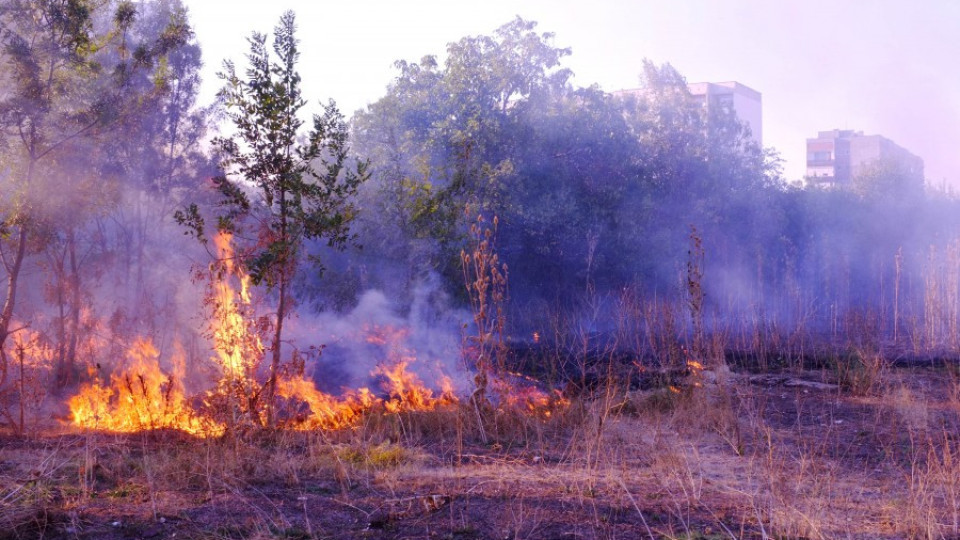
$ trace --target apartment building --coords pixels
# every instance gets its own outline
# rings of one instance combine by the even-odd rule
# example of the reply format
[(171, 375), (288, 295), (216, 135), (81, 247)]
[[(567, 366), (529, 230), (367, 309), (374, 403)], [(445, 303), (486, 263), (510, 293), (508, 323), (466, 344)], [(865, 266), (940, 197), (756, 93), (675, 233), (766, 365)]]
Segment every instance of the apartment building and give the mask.
[(922, 182), (924, 165), (922, 159), (888, 139), (880, 135), (866, 135), (861, 131), (835, 129), (830, 131), (821, 131), (816, 138), (808, 138), (806, 142), (807, 154), (807, 164), (806, 175), (808, 183), (824, 185), (847, 186), (867, 167), (881, 160), (895, 163), (910, 176)]
[[(715, 108), (721, 108), (732, 112), (736, 115), (737, 119), (748, 127), (753, 141), (762, 147), (762, 97), (761, 93), (743, 84), (733, 81), (725, 82), (708, 82), (688, 83), (687, 88), (692, 98), (709, 111)], [(641, 96), (645, 93), (643, 88), (618, 90), (611, 94), (622, 97), (633, 96)]]

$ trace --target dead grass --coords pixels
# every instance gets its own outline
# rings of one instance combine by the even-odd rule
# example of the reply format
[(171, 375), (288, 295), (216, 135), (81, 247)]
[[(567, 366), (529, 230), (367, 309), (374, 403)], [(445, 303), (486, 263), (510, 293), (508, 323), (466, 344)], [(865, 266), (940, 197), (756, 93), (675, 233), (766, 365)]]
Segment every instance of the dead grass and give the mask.
[(703, 386), (637, 392), (611, 383), (577, 399), (549, 418), (515, 411), (492, 411), (484, 419), (486, 442), (478, 435), (476, 411), (464, 406), (429, 412), (370, 417), (351, 430), (339, 432), (262, 432), (204, 441), (171, 431), (119, 436), (99, 432), (3, 439), (0, 454), (0, 537), (19, 538), (209, 538), (785, 538), (888, 538), (951, 539), (960, 536), (960, 421), (955, 378), (943, 370), (890, 370), (870, 393), (752, 384), (733, 373)]

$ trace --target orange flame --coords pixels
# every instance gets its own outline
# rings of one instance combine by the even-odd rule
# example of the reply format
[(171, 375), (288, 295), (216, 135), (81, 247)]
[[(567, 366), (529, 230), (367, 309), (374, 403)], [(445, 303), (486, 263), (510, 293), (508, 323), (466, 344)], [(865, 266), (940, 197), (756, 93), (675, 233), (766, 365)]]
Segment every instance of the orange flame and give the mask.
[(405, 410), (434, 410), (440, 406), (457, 402), (456, 398), (452, 393), (449, 378), (443, 377), (443, 385), (446, 389), (440, 396), (434, 397), (432, 390), (424, 386), (414, 373), (407, 371), (409, 360), (402, 359), (391, 367), (379, 366), (373, 371), (372, 375), (383, 375), (386, 379), (385, 389), (389, 392), (390, 398), (384, 402), (385, 409), (389, 412), (399, 412)]
[[(235, 255), (232, 245), (232, 234), (222, 232), (214, 238), (220, 260), (224, 263), (225, 275), (215, 281), (214, 315), (215, 323), (213, 338), (218, 362), (223, 371), (224, 378), (242, 383), (252, 381), (264, 351), (262, 343), (258, 335), (251, 331), (249, 276), (239, 272), (234, 263)], [(234, 290), (229, 279), (231, 275), (239, 276), (240, 288), (239, 292)]]
[(176, 429), (199, 436), (215, 436), (223, 433), (223, 426), (197, 415), (189, 404), (178, 381), (163, 374), (159, 367), (159, 353), (150, 340), (138, 339), (128, 352), (130, 362), (127, 367), (111, 375), (109, 387), (94, 383), (85, 385), (69, 401), (73, 422), (80, 427), (126, 433), (165, 428)]
[(502, 396), (506, 407), (522, 411), (545, 419), (550, 417), (558, 410), (566, 408), (569, 404), (569, 400), (558, 391), (547, 393), (533, 386), (526, 386), (518, 387), (502, 381), (498, 386), (498, 390)]
[(352, 425), (358, 421), (365, 412), (373, 407), (377, 400), (367, 388), (361, 388), (358, 392), (349, 393), (341, 397), (335, 397), (318, 390), (312, 381), (302, 378), (283, 378), (278, 380), (277, 392), (280, 397), (305, 403), (309, 408), (309, 414), (299, 415), (287, 423), (292, 427), (300, 430), (315, 429), (341, 429)]
[[(293, 429), (342, 429), (355, 425), (367, 414), (435, 410), (458, 403), (450, 378), (439, 376), (440, 391), (429, 388), (411, 368), (418, 361), (414, 352), (406, 343), (411, 330), (400, 327), (369, 325), (358, 338), (384, 349), (386, 358), (369, 374), (380, 381), (383, 398), (367, 388), (346, 391), (339, 397), (320, 391), (313, 382), (302, 375), (278, 377), (276, 392), (281, 401), (278, 417), (281, 425)], [(227, 430), (226, 420), (214, 419), (193, 407), (182, 386), (184, 367), (182, 350), (171, 360), (174, 375), (168, 377), (160, 367), (160, 354), (150, 340), (140, 339), (129, 349), (127, 365), (110, 375), (109, 382), (86, 384), (69, 401), (73, 422), (76, 426), (126, 433), (165, 428), (176, 429), (199, 436), (219, 436)], [(265, 349), (260, 339), (251, 303), (249, 277), (238, 270), (229, 234), (222, 233), (214, 239), (223, 266), (214, 275), (212, 290), (212, 338), (215, 354), (212, 359), (220, 369), (220, 379), (206, 395), (206, 404), (227, 402), (236, 410), (257, 422), (263, 420), (263, 405), (250, 396), (259, 396), (263, 386), (258, 380), (258, 370), (264, 358)], [(568, 402), (557, 393), (548, 395), (532, 386), (518, 389), (500, 381), (501, 404), (546, 418)]]
[(432, 389), (424, 385), (417, 375), (407, 368), (416, 361), (415, 355), (402, 342), (409, 334), (409, 329), (386, 326), (369, 325), (364, 328), (363, 341), (387, 348), (387, 361), (373, 369), (370, 375), (382, 379), (381, 387), (387, 396), (382, 398), (377, 396), (368, 388), (361, 388), (357, 391), (348, 391), (338, 398), (318, 390), (312, 381), (304, 379), (282, 379), (278, 381), (278, 394), (284, 398), (305, 404), (309, 409), (309, 414), (297, 414), (289, 425), (297, 429), (339, 429), (353, 425), (369, 412), (378, 411), (389, 413), (430, 410), (457, 403), (450, 378), (443, 376), (440, 381), (441, 391), (437, 396)]

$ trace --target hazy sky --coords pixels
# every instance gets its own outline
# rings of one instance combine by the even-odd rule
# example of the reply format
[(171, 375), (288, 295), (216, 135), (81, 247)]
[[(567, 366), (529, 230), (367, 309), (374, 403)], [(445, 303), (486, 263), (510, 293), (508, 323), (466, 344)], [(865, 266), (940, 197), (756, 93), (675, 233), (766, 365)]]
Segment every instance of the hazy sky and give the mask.
[(225, 57), (245, 66), (246, 38), (252, 31), (271, 32), (283, 10), (293, 9), (298, 16), (304, 94), (316, 102), (333, 97), (347, 115), (382, 96), (395, 73), (392, 64), (397, 59), (418, 60), (425, 54), (443, 55), (447, 43), (468, 35), (488, 34), (517, 15), (539, 22), (538, 30), (556, 33), (555, 45), (573, 49), (565, 64), (575, 72), (575, 85), (599, 84), (606, 91), (637, 86), (642, 58), (673, 64), (690, 82), (735, 80), (762, 92), (764, 145), (775, 147), (784, 158), (787, 179), (799, 179), (805, 172), (805, 139), (824, 129), (854, 129), (885, 136), (925, 159), (927, 178), (939, 184), (943, 179), (960, 188), (960, 2), (953, 0), (724, 0), (511, 0), (459, 1), (340, 0), (336, 1), (186, 0), (204, 53), (204, 99), (211, 99), (219, 83), (215, 76)]

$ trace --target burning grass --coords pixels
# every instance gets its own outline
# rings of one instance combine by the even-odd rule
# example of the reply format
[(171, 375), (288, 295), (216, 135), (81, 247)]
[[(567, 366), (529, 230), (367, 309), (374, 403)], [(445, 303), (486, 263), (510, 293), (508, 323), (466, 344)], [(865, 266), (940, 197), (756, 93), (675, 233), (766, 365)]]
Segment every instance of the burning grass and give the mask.
[(348, 429), (258, 431), (256, 435), (197, 438), (171, 430), (113, 435), (101, 432), (4, 440), (0, 448), (0, 521), (13, 537), (80, 538), (168, 537), (351, 538), (437, 537), (446, 538), (526, 537), (531, 538), (956, 538), (960, 409), (952, 398), (953, 386), (941, 369), (896, 369), (889, 372), (878, 394), (864, 397), (840, 386), (819, 386), (833, 371), (791, 373), (776, 380), (732, 372), (722, 387), (704, 375), (702, 387), (638, 391), (614, 384), (577, 398), (548, 418), (519, 410), (484, 411), (486, 443), (482, 441), (474, 403), (463, 400), (432, 409), (359, 414)]
[[(347, 338), (365, 342), (386, 352), (382, 361), (368, 374), (380, 387), (347, 389), (336, 395), (319, 390), (314, 382), (303, 374), (303, 366), (278, 373), (276, 383), (278, 403), (270, 403), (264, 398), (268, 383), (263, 374), (265, 350), (260, 336), (269, 330), (257, 315), (250, 291), (249, 278), (236, 267), (229, 234), (216, 236), (219, 265), (211, 267), (208, 274), (210, 294), (207, 301), (211, 312), (210, 335), (214, 350), (211, 363), (216, 367), (217, 379), (210, 389), (189, 397), (184, 390), (184, 360), (177, 356), (164, 363), (157, 348), (148, 339), (139, 338), (127, 352), (126, 359), (109, 374), (92, 372), (93, 382), (84, 384), (68, 402), (73, 423), (80, 428), (126, 433), (158, 429), (175, 429), (200, 437), (219, 437), (232, 430), (267, 426), (272, 413), (277, 419), (276, 426), (296, 430), (334, 430), (355, 427), (366, 415), (438, 410), (455, 406), (460, 402), (449, 377), (441, 373), (436, 388), (424, 383), (413, 369), (419, 359), (407, 344), (408, 328), (366, 324), (360, 332)], [(493, 382), (497, 410), (518, 409), (545, 418), (566, 404), (561, 394), (547, 394), (530, 383), (518, 385), (497, 377)], [(168, 363), (172, 368), (165, 371), (160, 364)]]
[[(84, 428), (122, 433), (130, 433), (158, 429), (177, 429), (196, 436), (218, 436), (224, 434), (225, 426), (200, 414), (193, 408), (185, 394), (182, 385), (182, 376), (164, 374), (159, 367), (159, 353), (150, 341), (139, 340), (130, 350), (128, 356), (128, 363), (110, 376), (106, 384), (95, 383), (83, 385), (77, 394), (68, 400), (73, 424)], [(175, 364), (182, 366), (182, 361)]]
[[(368, 375), (369, 385), (332, 394), (319, 389), (300, 362), (277, 374), (275, 404), (262, 398), (267, 384), (261, 335), (269, 330), (257, 316), (246, 278), (227, 261), (209, 272), (213, 383), (192, 393), (186, 389), (187, 365), (176, 346), (166, 355), (147, 339), (136, 339), (116, 365), (94, 370), (68, 402), (76, 432), (5, 440), (0, 447), (0, 527), (9, 537), (84, 538), (170, 537), (203, 538), (384, 538), (407, 537), (480, 538), (960, 538), (960, 392), (955, 371), (895, 369), (880, 356), (844, 355), (815, 373), (790, 370), (775, 376), (731, 372), (720, 362), (705, 362), (680, 346), (676, 370), (657, 372), (658, 385), (644, 390), (634, 382), (654, 371), (637, 358), (627, 362), (611, 351), (603, 367), (582, 365), (580, 383), (567, 392), (544, 391), (538, 381), (484, 361), (482, 390), (467, 397), (443, 372), (428, 380), (411, 345), (408, 327), (370, 323), (348, 338), (383, 354)], [(221, 260), (230, 261), (229, 241), (220, 240)]]

